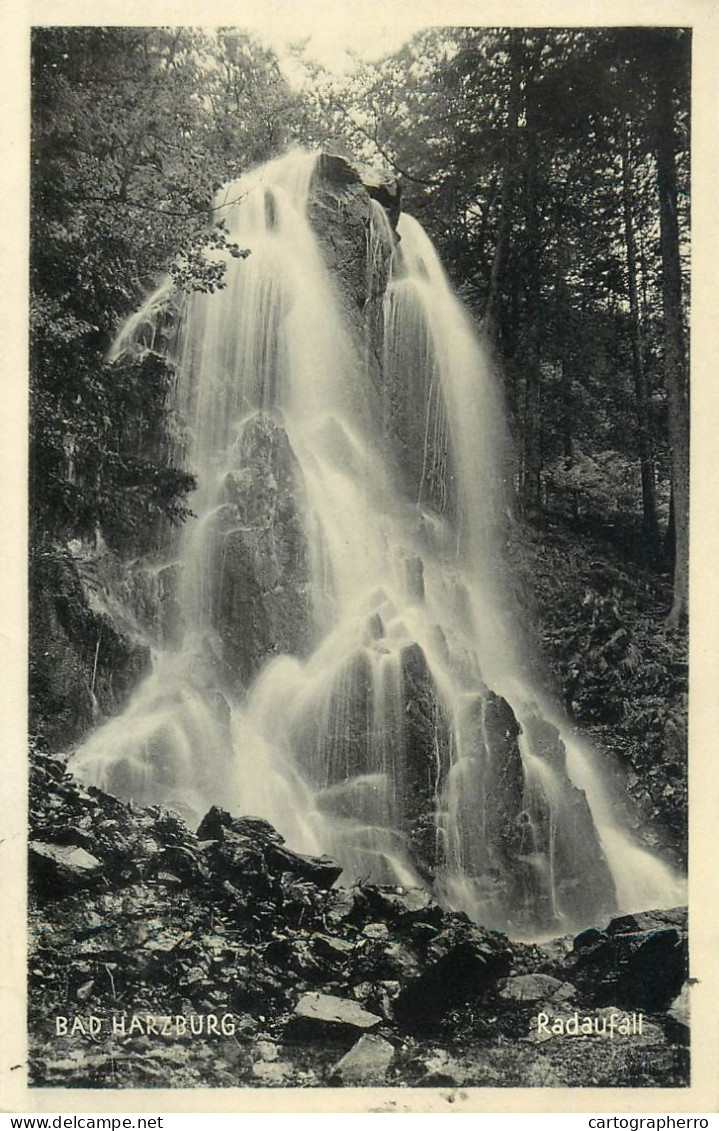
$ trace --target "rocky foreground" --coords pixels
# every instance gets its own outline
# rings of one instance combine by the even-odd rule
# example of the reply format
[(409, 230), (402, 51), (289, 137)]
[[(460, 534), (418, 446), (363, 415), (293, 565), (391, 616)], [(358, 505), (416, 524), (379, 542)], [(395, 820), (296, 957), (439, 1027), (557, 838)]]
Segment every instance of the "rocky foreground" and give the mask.
[(635, 914), (541, 945), (521, 944), (439, 907), (426, 892), (367, 884), (338, 888), (342, 870), (333, 861), (294, 854), (266, 821), (211, 809), (194, 834), (173, 812), (135, 808), (71, 778), (61, 758), (35, 754), (31, 788), (29, 1012), (32, 1083), (36, 1086), (111, 1088), (133, 1087), (500, 1086), (679, 1086), (689, 1084), (686, 913), (683, 909)]

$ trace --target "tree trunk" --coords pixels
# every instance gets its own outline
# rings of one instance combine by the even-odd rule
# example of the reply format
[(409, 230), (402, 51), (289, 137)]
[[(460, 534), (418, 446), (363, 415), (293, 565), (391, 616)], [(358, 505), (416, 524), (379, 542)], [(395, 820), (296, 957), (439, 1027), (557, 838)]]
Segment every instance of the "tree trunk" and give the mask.
[(515, 180), (517, 175), (519, 120), (521, 105), (521, 77), (520, 32), (513, 30), (510, 34), (509, 60), (510, 72), (510, 86), (507, 112), (508, 120), (503, 156), (501, 178), (500, 210), (495, 247), (490, 271), (489, 288), (482, 319), (482, 328), (492, 344), (496, 345), (499, 334), (499, 316), (501, 289), (506, 275), (506, 267), (509, 255), (510, 233), (514, 199)]
[(656, 80), (658, 122), (656, 145), (660, 214), (660, 232), (664, 329), (664, 372), (668, 404), (669, 443), (671, 454), (671, 479), (674, 507), (675, 544), (673, 600), (668, 623), (677, 627), (686, 623), (688, 613), (689, 468), (689, 415), (682, 305), (682, 287), (677, 210), (677, 195), (672, 80), (671, 70), (665, 65), (657, 69)]
[(538, 165), (538, 148), (534, 112), (534, 89), (527, 73), (525, 103), (526, 129), (525, 171), (525, 224), (526, 236), (525, 259), (525, 326), (523, 360), (525, 378), (523, 503), (526, 511), (537, 513), (541, 508), (540, 480), (541, 476), (540, 371), (540, 274), (539, 251), (539, 215), (537, 195)]
[(621, 150), (622, 191), (631, 327), (632, 361), (642, 488), (644, 534), (652, 560), (656, 560), (660, 541), (656, 505), (654, 459), (649, 414), (647, 384), (644, 366), (644, 354), (638, 296), (636, 249), (632, 203), (629, 132), (626, 120), (621, 120), (620, 124)]

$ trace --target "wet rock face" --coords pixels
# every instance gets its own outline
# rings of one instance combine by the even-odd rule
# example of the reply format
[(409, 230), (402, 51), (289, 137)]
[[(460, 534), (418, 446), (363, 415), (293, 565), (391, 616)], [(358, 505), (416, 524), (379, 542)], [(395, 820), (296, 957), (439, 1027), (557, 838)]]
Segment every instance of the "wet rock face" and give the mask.
[[(424, 391), (416, 389), (415, 375), (422, 370), (420, 358), (406, 359), (407, 371), (403, 376), (386, 363), (384, 347), (384, 304), (392, 251), (398, 240), (396, 228), (400, 213), (400, 185), (393, 176), (332, 154), (320, 155), (310, 197), (309, 217), (318, 239), (355, 346), (367, 369), (364, 392), (376, 415), (378, 437), (395, 461), (399, 453), (399, 470), (412, 497), (418, 496), (421, 483), (423, 496), (444, 503), (442, 491), (437, 488), (447, 456), (446, 448), (435, 453), (430, 439), (427, 466), (423, 458), (426, 434), (433, 435), (434, 416), (428, 427)], [(380, 239), (370, 217), (379, 204), (390, 225), (381, 224), (384, 236)]]
[[(150, 646), (176, 644), (183, 634), (183, 612), (177, 601), (179, 575), (165, 529), (150, 556), (122, 562), (120, 553), (86, 551), (87, 580), (81, 578), (70, 554), (54, 547), (35, 556), (31, 579), (31, 683), (32, 731), (42, 733), (54, 749), (82, 738), (99, 714), (115, 715), (150, 665)], [(227, 478), (221, 516), (216, 531), (222, 549), (215, 586), (214, 621), (224, 647), (226, 682), (237, 689), (246, 686), (268, 657), (276, 653), (304, 656), (310, 645), (307, 545), (298, 516), (302, 505), (302, 486), (285, 432), (260, 414), (246, 428), (238, 449), (236, 466)], [(395, 224), (399, 213), (399, 190), (396, 180), (327, 153), (320, 158), (311, 196), (310, 211), (327, 263), (364, 357), (366, 319), (379, 326), (386, 275), (380, 275), (373, 293), (368, 292), (367, 246), (372, 199), (382, 204)], [(370, 383), (380, 386), (379, 367), (370, 361)], [(169, 325), (176, 315), (168, 312)]]
[(486, 769), (486, 791), (491, 800), (491, 806), (488, 812), (488, 838), (503, 855), (511, 855), (517, 851), (520, 834), (518, 816), (523, 806), (524, 774), (518, 742), (520, 727), (509, 704), (501, 697), (489, 691), (484, 702), (483, 724), (488, 754)]
[(319, 237), (327, 264), (347, 302), (348, 310), (356, 327), (364, 332), (364, 316), (367, 302), (381, 301), (383, 288), (373, 295), (368, 291), (367, 245), (372, 199), (376, 200), (386, 211), (392, 227), (396, 226), (400, 211), (400, 188), (396, 179), (379, 171), (336, 155), (323, 153), (319, 158), (311, 191), (309, 218)]
[(310, 645), (309, 568), (308, 547), (300, 516), (303, 503), (300, 475), (284, 430), (268, 416), (258, 413), (245, 427), (238, 446), (236, 469), (227, 476), (217, 532), (220, 547), (213, 605), (213, 621), (223, 646), (223, 656), (229, 678), (238, 687), (246, 686), (257, 673), (263, 662), (272, 654), (305, 655)]
[(362, 186), (370, 197), (382, 205), (387, 212), (393, 226), (396, 225), (400, 212), (401, 193), (399, 183), (394, 176), (361, 162), (355, 162), (336, 154), (322, 153), (319, 158), (315, 182), (337, 191), (346, 191), (352, 186)]
[(52, 748), (65, 746), (80, 737), (92, 723), (97, 712), (111, 715), (126, 701), (131, 691), (150, 667), (150, 649), (123, 624), (93, 603), (91, 592), (83, 582), (76, 563), (69, 551), (55, 546), (38, 546), (30, 562), (30, 733), (41, 733)]
[[(468, 704), (465, 723), (471, 757), (467, 759), (459, 796), (461, 851), (467, 874), (493, 879), (504, 903), (513, 909), (512, 927), (516, 930), (534, 929), (541, 922), (549, 931), (565, 922), (590, 922), (598, 912), (608, 918), (616, 909), (615, 888), (584, 793), (571, 784), (566, 768), (566, 751), (556, 728), (539, 717), (523, 718), (522, 728), (506, 700), (486, 689)], [(524, 727), (530, 757), (522, 757), (519, 740)]]
[(412, 644), (402, 652), (402, 665), (404, 696), (404, 775), (400, 784), (402, 825), (409, 839), (413, 857), (430, 875), (438, 864), (436, 821), (435, 811), (436, 801), (444, 786), (450, 765), (450, 728), (438, 698), (424, 652), (418, 644)]
[(575, 923), (587, 922), (598, 915), (608, 917), (616, 911), (616, 891), (585, 794), (571, 783), (567, 773), (566, 751), (556, 727), (535, 714), (525, 721), (528, 739), (535, 754), (553, 773), (556, 784), (555, 805), (561, 808), (562, 822), (553, 822), (552, 810), (547, 805), (535, 804), (532, 811), (536, 839), (547, 854), (551, 850), (558, 882), (556, 896), (562, 911)]
[(305, 767), (316, 786), (323, 788), (342, 783), (364, 773), (372, 773), (381, 767), (371, 764), (372, 746), (370, 740), (373, 710), (371, 670), (366, 656), (363, 651), (351, 657), (339, 673), (329, 693), (326, 717), (321, 720), (313, 718), (308, 720), (308, 732), (300, 746)]

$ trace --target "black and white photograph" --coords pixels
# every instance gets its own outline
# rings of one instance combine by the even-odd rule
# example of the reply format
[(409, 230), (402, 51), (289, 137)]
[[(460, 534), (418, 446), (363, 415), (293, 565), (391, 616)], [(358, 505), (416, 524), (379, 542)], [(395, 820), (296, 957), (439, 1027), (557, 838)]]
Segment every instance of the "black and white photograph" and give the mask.
[(298, 1096), (306, 1111), (330, 1088), (338, 1110), (359, 1110), (356, 1089), (372, 1089), (375, 1110), (401, 1110), (402, 1095), (461, 1097), (470, 1112), (474, 1090), (666, 1090), (669, 1111), (695, 1083), (693, 907), (688, 882), (689, 800), (690, 404), (695, 97), (692, 84), (696, 38), (692, 22), (580, 23), (451, 22), (421, 6), (390, 5), (384, 21), (341, 4), (327, 28), (308, 2), (291, 19), (239, 5), (233, 22), (138, 23), (33, 21), (28, 29), (29, 309), (27, 504), (27, 1011), (27, 1103), (55, 1094), (149, 1091), (245, 1090)]

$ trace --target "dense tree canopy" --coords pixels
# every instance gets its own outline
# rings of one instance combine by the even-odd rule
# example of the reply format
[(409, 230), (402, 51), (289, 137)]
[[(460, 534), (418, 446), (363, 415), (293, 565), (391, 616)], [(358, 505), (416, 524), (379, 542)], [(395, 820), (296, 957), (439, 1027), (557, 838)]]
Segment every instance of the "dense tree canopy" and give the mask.
[(686, 611), (687, 412), (686, 353), (689, 181), (689, 35), (678, 29), (601, 29), (587, 30), (440, 28), (421, 33), (392, 59), (360, 68), (348, 81), (314, 81), (315, 96), (336, 140), (371, 160), (385, 161), (402, 177), (405, 206), (417, 214), (435, 238), (453, 280), (481, 320), (499, 355), (517, 446), (517, 492), (521, 504), (530, 515), (555, 506), (609, 521), (641, 525), (644, 557), (661, 565), (661, 537), (670, 527), (665, 562), (677, 559), (674, 619), (681, 620)]
[(211, 37), (191, 29), (93, 28), (36, 29), (33, 42), (32, 311), (32, 415), (31, 482), (35, 523), (41, 532), (53, 534), (130, 533), (156, 514), (180, 520), (190, 477), (166, 466), (163, 409), (171, 373), (158, 356), (150, 355), (140, 365), (109, 366), (104, 359), (119, 325), (168, 270), (179, 288), (211, 289), (222, 284), (222, 264), (202, 255), (207, 245), (227, 245), (221, 217), (212, 212), (213, 192), (220, 184), (286, 146), (297, 101), (282, 78), (275, 58), (247, 34), (221, 31)]
[(689, 34), (679, 29), (544, 29), (444, 27), (422, 32), (395, 55), (339, 79), (305, 63), (310, 80), (302, 94), (289, 85), (273, 52), (238, 29), (49, 28), (36, 30), (33, 43), (32, 458), (33, 511), (38, 529), (53, 536), (131, 530), (153, 513), (180, 520), (190, 477), (168, 466), (161, 429), (170, 372), (155, 356), (138, 365), (109, 366), (104, 359), (117, 326), (168, 268), (181, 288), (221, 286), (221, 268), (201, 255), (204, 245), (226, 241), (220, 218), (211, 211), (213, 189), (296, 141), (337, 149), (392, 168), (402, 180), (404, 207), (417, 215), (434, 237), (454, 284), (479, 318), (497, 354), (516, 444), (516, 499), (532, 519), (552, 510), (638, 532), (644, 558), (656, 568), (675, 566), (674, 621), (686, 616), (688, 448), (687, 372), (689, 160)]

